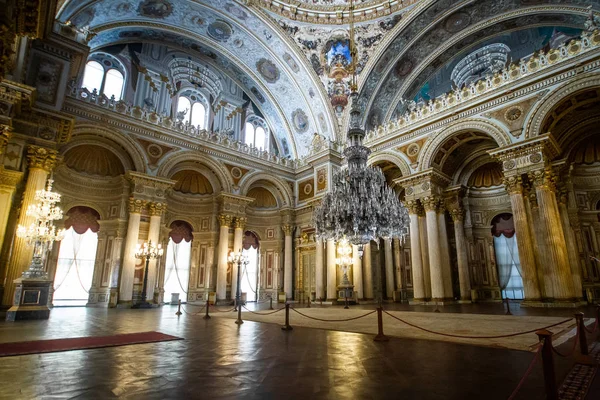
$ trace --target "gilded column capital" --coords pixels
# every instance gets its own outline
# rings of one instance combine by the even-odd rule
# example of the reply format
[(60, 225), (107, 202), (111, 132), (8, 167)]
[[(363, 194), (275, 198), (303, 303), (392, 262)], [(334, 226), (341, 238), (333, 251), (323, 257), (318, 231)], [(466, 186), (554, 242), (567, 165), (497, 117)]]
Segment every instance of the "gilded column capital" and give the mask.
[(556, 177), (554, 173), (551, 168), (545, 168), (543, 169), (537, 169), (532, 171), (528, 173), (529, 180), (532, 182), (533, 186), (537, 189), (546, 189), (552, 191), (556, 191), (555, 179)]
[(535, 191), (530, 191), (528, 194), (529, 201), (532, 209), (537, 209), (538, 207), (537, 195), (536, 195)]
[(129, 202), (129, 211), (130, 213), (141, 214), (142, 210), (146, 207), (147, 202), (144, 200), (136, 199), (132, 197), (130, 197)]
[(516, 194), (522, 194), (523, 192), (523, 184), (521, 176), (510, 176), (505, 178), (504, 177), (503, 182), (507, 191), (509, 195)]
[(240, 229), (244, 230), (246, 226), (247, 222), (247, 218), (245, 217), (236, 217), (235, 220), (234, 225), (235, 229)]
[(452, 219), (455, 223), (464, 221), (465, 211), (463, 208), (454, 208), (450, 210), (449, 209), (450, 216), (451, 214)]
[(285, 236), (291, 236), (293, 230), (293, 226), (287, 224), (282, 226), (282, 230), (284, 231)]
[(418, 215), (422, 215), (423, 211), (423, 207), (421, 203), (417, 200), (410, 200), (405, 203), (405, 204), (408, 210), (409, 214)]
[(421, 201), (426, 212), (429, 211), (433, 211), (438, 212), (440, 208), (440, 198), (436, 196), (429, 196), (422, 198)]
[(27, 149), (27, 153), (28, 165), (30, 169), (35, 168), (42, 169), (49, 172), (53, 169), (56, 164), (57, 158), (57, 151), (55, 150), (33, 145), (30, 145)]
[(161, 216), (166, 212), (167, 206), (165, 203), (159, 202), (152, 202), (148, 204), (148, 208), (150, 216)]
[(231, 215), (227, 214), (220, 214), (218, 217), (218, 221), (221, 227), (228, 227), (231, 225), (233, 218)]
[(10, 126), (2, 124), (0, 124), (0, 154), (1, 156), (4, 152), (11, 136), (12, 130)]

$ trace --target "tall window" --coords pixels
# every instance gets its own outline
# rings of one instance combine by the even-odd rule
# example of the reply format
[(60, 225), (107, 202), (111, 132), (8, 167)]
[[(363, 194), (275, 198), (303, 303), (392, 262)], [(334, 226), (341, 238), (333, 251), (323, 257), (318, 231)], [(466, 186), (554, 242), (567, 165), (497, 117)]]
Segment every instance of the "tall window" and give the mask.
[(248, 257), (249, 262), (245, 267), (243, 266), (241, 281), (241, 292), (246, 294), (246, 300), (253, 302), (258, 300), (259, 284), (258, 280), (259, 272), (259, 258), (258, 254), (259, 244), (259, 238), (253, 233), (248, 230), (245, 234), (243, 241), (243, 254)]
[(113, 95), (117, 101), (122, 99), (125, 80), (122, 70), (122, 66), (111, 56), (100, 53), (92, 56), (92, 60), (88, 61), (85, 68), (82, 86), (91, 92), (96, 89), (97, 93), (102, 94), (109, 98)]
[(247, 121), (245, 127), (245, 135), (244, 140), (245, 144), (255, 147), (261, 150), (268, 149), (268, 141), (267, 126), (264, 120), (257, 117), (253, 117)]
[(171, 229), (169, 241), (167, 248), (165, 263), (164, 286), (164, 302), (171, 302), (174, 294), (185, 303), (188, 291), (190, 268), (192, 236), (192, 229), (190, 225), (182, 221), (175, 221), (170, 225)]
[(206, 129), (207, 121), (207, 111), (204, 98), (194, 91), (188, 90), (182, 92), (178, 99), (177, 106), (177, 120), (178, 120), (184, 123), (188, 123), (200, 129)]

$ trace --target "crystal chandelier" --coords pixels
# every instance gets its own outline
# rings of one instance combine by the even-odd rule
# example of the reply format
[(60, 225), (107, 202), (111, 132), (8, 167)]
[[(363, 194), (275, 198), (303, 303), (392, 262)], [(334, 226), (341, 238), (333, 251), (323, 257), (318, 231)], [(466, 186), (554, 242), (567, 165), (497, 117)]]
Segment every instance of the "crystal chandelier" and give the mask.
[(348, 166), (333, 175), (331, 191), (324, 196), (320, 206), (315, 210), (314, 219), (317, 236), (324, 240), (332, 239), (336, 241), (346, 238), (351, 244), (358, 245), (362, 256), (362, 246), (373, 240), (403, 237), (408, 233), (409, 216), (406, 209), (399, 200), (397, 195), (388, 185), (381, 169), (366, 166), (371, 150), (362, 144), (366, 133), (360, 126), (360, 113), (357, 102), (356, 65), (356, 50), (353, 31), (353, 1), (350, 7), (350, 42), (353, 74), (351, 85), (352, 108), (350, 112), (350, 126), (347, 136), (347, 144), (343, 153), (347, 160)]
[(350, 282), (348, 276), (348, 271), (349, 267), (353, 264), (352, 251), (352, 246), (344, 236), (339, 242), (337, 248), (337, 252), (338, 256), (336, 259), (336, 264), (340, 266), (342, 270), (343, 274), (341, 282), (342, 286), (350, 286)]
[(26, 211), (27, 216), (34, 218), (34, 220), (29, 227), (19, 225), (16, 233), (18, 237), (26, 239), (29, 245), (33, 245), (34, 249), (32, 261), (27, 271), (23, 272), (23, 277), (30, 278), (47, 278), (44, 263), (47, 251), (53, 242), (62, 240), (64, 236), (64, 229), (57, 230), (52, 221), (62, 219), (63, 215), (62, 210), (55, 204), (60, 202), (61, 195), (52, 191), (53, 179), (48, 179), (46, 189), (36, 191), (35, 198), (36, 204), (30, 205)]

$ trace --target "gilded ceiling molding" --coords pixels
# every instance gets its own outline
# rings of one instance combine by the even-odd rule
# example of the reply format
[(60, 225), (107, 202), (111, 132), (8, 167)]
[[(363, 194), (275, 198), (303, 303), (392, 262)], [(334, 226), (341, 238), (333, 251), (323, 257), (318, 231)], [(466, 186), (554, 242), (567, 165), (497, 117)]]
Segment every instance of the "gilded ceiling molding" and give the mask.
[(418, 163), (418, 170), (422, 171), (431, 168), (435, 154), (441, 145), (448, 139), (458, 133), (465, 131), (472, 131), (484, 133), (489, 136), (501, 147), (511, 144), (511, 140), (509, 134), (499, 126), (489, 121), (474, 119), (461, 121), (454, 124), (437, 133), (432, 134), (424, 145), (419, 156)]
[(587, 88), (600, 87), (600, 72), (589, 72), (580, 75), (562, 87), (555, 91), (543, 101), (537, 104), (531, 113), (529, 118), (526, 122), (525, 136), (526, 138), (538, 136), (547, 132), (541, 132), (541, 127), (546, 117), (558, 103), (575, 93)]
[(294, 205), (292, 199), (294, 198), (293, 193), (286, 181), (278, 177), (262, 172), (254, 172), (245, 175), (240, 181), (239, 184), (240, 189), (239, 192), (245, 195), (251, 188), (253, 183), (260, 181), (266, 181), (272, 184), (276, 189), (278, 193), (275, 197), (279, 200), (282, 207), (290, 207)]

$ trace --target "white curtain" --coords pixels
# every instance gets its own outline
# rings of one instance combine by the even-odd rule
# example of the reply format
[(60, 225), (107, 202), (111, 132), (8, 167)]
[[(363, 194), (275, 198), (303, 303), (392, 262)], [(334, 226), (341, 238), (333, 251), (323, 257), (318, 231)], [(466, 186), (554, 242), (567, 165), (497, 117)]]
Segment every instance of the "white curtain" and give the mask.
[(514, 298), (523, 298), (523, 286), (521, 274), (521, 266), (518, 251), (516, 234), (509, 238), (502, 234), (498, 237), (494, 237), (494, 245), (498, 269), (499, 285), (506, 297)]
[(244, 255), (248, 256), (249, 262), (243, 271), (243, 274), (241, 278), (241, 291), (246, 293), (246, 297), (247, 301), (256, 301), (258, 296), (257, 291), (258, 259), (258, 249), (251, 247), (248, 250), (244, 249), (243, 252)]
[(77, 234), (72, 227), (67, 230), (64, 238), (60, 243), (60, 247), (56, 272), (54, 282), (54, 301), (67, 300), (87, 300), (92, 281), (94, 269), (97, 246), (97, 234), (88, 229), (84, 234)]
[(184, 303), (187, 297), (190, 268), (191, 246), (191, 241), (187, 243), (184, 239), (180, 243), (176, 243), (170, 238), (167, 248), (165, 270), (164, 297), (164, 301), (169, 302), (173, 293), (179, 293), (179, 297)]

